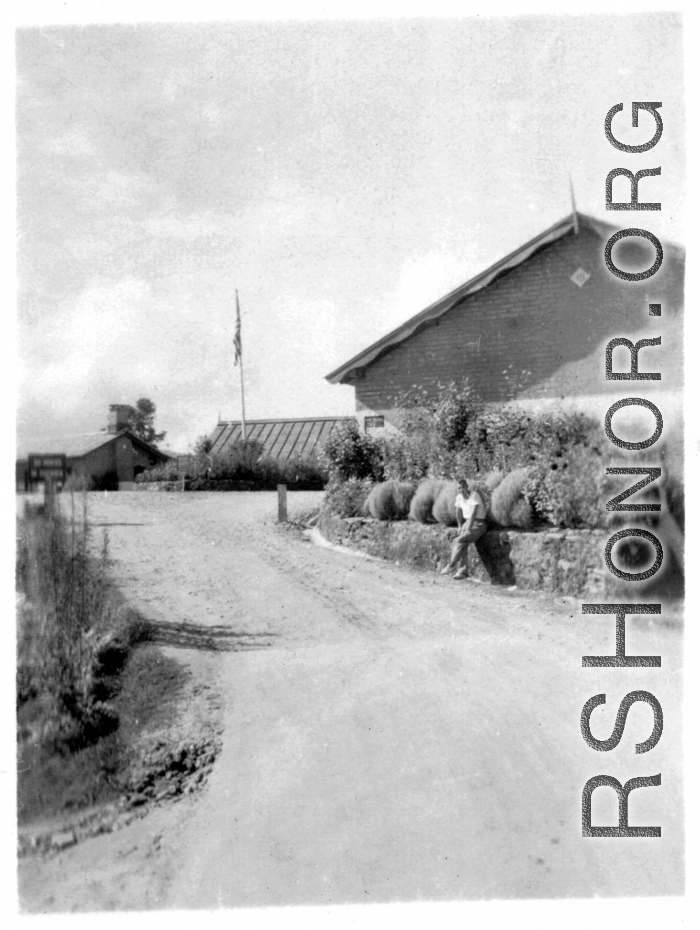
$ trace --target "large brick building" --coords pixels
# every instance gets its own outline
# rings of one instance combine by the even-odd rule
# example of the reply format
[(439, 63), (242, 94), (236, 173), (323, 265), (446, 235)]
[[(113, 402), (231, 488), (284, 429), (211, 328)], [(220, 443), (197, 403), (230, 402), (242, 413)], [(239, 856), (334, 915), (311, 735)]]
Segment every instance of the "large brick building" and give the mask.
[[(683, 300), (683, 250), (664, 242), (664, 260), (660, 271), (650, 279), (633, 283), (618, 280), (604, 265), (604, 247), (616, 227), (573, 213), (377, 341), (328, 375), (327, 381), (355, 386), (357, 417), (368, 428), (391, 424), (401, 396), (420, 388), (434, 398), (445, 384), (468, 377), (472, 386), (486, 403), (513, 401), (533, 405), (565, 400), (594, 409), (611, 402), (611, 394), (619, 395), (621, 382), (604, 380), (605, 344), (615, 336), (637, 339), (663, 335), (662, 346), (641, 350), (640, 371), (662, 371), (664, 392), (680, 390), (682, 374), (682, 327), (678, 319)], [(626, 238), (615, 246), (614, 261), (626, 271), (647, 269), (654, 262), (654, 249), (643, 240)], [(614, 368), (629, 371), (629, 350), (615, 349)], [(649, 315), (648, 303), (662, 303), (662, 320)]]

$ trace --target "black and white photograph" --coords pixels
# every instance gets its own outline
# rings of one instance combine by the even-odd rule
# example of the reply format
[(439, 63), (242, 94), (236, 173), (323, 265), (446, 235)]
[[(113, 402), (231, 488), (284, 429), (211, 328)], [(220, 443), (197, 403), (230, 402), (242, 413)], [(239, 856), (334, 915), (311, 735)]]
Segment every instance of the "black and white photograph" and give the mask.
[(698, 714), (685, 702), (684, 660), (686, 429), (699, 441), (683, 388), (697, 377), (684, 335), (689, 174), (687, 116), (688, 19), (681, 11), (487, 9), (282, 12), (230, 4), (208, 18), (194, 4), (133, 6), (43, 4), (40, 16), (14, 14), (16, 242), (15, 636), (9, 639), (16, 841), (8, 867), (20, 915), (212, 912), (241, 921), (263, 907), (270, 927), (289, 909), (326, 909), (330, 926), (351, 906), (391, 922), (391, 905), (461, 904), (463, 927), (474, 907), (509, 906), (509, 924), (521, 925), (534, 902), (579, 906), (658, 908), (687, 900), (691, 745)]

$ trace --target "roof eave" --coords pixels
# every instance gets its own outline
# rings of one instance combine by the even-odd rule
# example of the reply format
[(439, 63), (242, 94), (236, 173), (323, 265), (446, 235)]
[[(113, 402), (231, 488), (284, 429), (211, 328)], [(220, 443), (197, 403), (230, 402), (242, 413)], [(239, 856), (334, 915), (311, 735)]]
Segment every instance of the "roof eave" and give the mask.
[[(541, 248), (561, 238), (575, 228), (574, 216), (570, 214), (468, 281), (415, 315), (326, 376), (325, 378), (330, 384), (347, 383), (351, 373), (375, 361), (388, 350), (416, 333), (419, 329), (440, 317), (460, 301), (485, 287), (501, 274), (516, 267)], [(588, 223), (589, 218), (578, 214), (578, 220)]]

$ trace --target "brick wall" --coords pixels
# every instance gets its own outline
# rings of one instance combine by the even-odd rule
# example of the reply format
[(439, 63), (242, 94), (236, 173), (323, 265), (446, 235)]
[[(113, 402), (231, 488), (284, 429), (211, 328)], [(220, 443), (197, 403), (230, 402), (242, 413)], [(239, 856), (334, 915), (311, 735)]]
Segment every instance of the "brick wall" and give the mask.
[(78, 459), (71, 459), (68, 463), (74, 475), (78, 475), (94, 477), (100, 477), (110, 472), (116, 472), (116, 464), (114, 448), (114, 443), (110, 442)]
[(68, 461), (74, 475), (85, 475), (98, 478), (110, 473), (116, 473), (119, 485), (133, 483), (136, 468), (150, 469), (159, 463), (159, 459), (133, 443), (127, 435), (108, 443), (80, 458)]
[[(604, 381), (604, 344), (617, 335), (635, 339), (663, 335), (662, 346), (643, 349), (640, 354), (640, 371), (661, 371), (665, 389), (681, 385), (680, 323), (649, 318), (647, 303), (662, 302), (664, 316), (676, 314), (682, 301), (683, 268), (678, 253), (667, 251), (661, 271), (650, 280), (632, 284), (618, 281), (605, 267), (603, 257), (604, 241), (592, 230), (582, 225), (579, 235), (568, 234), (443, 315), (438, 322), (420, 331), (370, 365), (355, 383), (358, 412), (390, 412), (400, 394), (416, 387), (427, 389), (432, 396), (439, 394), (440, 385), (467, 377), (485, 402), (501, 402), (514, 397), (535, 399), (618, 394), (626, 382)], [(629, 369), (629, 351), (617, 348), (614, 358), (615, 367)], [(580, 288), (570, 277), (581, 268), (589, 277)], [(651, 262), (642, 257), (637, 267), (646, 268)]]

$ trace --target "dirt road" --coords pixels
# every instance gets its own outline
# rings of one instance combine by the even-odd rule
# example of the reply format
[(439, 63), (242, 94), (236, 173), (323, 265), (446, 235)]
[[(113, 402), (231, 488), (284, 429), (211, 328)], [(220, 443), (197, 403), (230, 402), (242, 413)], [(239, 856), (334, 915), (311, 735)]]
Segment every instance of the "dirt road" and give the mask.
[[(321, 548), (274, 525), (275, 497), (270, 494), (119, 494), (90, 496), (90, 520), (108, 528), (116, 578), (132, 603), (169, 633), (170, 650), (221, 693), (223, 749), (206, 789), (200, 795), (163, 807), (117, 833), (90, 839), (46, 862), (28, 859), (19, 867), (24, 906), (32, 910), (196, 907), (568, 896), (678, 894), (683, 890), (680, 728), (680, 634), (677, 626), (644, 618), (628, 622), (627, 653), (662, 654), (663, 669), (581, 669), (581, 655), (614, 652), (614, 618), (582, 616), (576, 608), (542, 597), (463, 583)], [(662, 825), (662, 839), (584, 839), (581, 835), (581, 789), (588, 778), (603, 773), (626, 779), (662, 772), (662, 786), (631, 793), (630, 825)], [(619, 748), (605, 754), (590, 750), (579, 734), (580, 709), (589, 697), (605, 691), (608, 703), (594, 712), (593, 735), (609, 737), (621, 698), (632, 689), (652, 690), (665, 710), (663, 739), (650, 753), (636, 757), (633, 744), (650, 736), (650, 706), (634, 704)], [(594, 793), (594, 824), (617, 824), (617, 801), (611, 788)], [(316, 495), (290, 495), (292, 509), (314, 501)]]

